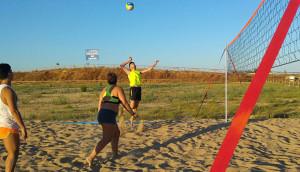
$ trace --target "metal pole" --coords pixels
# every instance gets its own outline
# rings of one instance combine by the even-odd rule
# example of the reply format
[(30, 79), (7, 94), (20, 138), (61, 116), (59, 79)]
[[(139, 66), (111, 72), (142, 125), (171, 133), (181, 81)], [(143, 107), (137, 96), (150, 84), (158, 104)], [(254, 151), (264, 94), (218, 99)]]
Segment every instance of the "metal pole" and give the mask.
[(225, 47), (225, 122), (228, 122), (227, 115), (227, 78), (228, 80), (227, 76), (227, 72), (228, 74), (227, 69), (227, 44)]

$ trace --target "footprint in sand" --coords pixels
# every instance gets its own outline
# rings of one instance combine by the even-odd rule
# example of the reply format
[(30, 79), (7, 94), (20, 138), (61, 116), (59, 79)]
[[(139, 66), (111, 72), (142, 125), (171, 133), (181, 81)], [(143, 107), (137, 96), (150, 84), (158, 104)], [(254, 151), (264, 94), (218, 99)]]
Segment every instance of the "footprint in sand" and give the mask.
[(73, 160), (71, 158), (67, 157), (63, 158), (61, 158), (60, 161), (62, 163), (69, 163)]
[(39, 156), (43, 156), (47, 155), (47, 152), (45, 151), (41, 151), (39, 154)]
[(290, 143), (290, 139), (286, 137), (282, 136), (278, 136), (279, 141), (286, 144), (286, 143)]
[(171, 148), (174, 152), (182, 152), (182, 151), (179, 146), (173, 143), (170, 143), (167, 147)]

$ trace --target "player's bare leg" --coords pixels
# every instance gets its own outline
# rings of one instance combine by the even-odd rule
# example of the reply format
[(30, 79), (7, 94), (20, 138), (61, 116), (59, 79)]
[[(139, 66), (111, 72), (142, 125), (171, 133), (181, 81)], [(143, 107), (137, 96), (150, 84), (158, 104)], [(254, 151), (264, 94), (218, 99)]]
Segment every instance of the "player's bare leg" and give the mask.
[[(134, 100), (130, 102), (130, 105), (134, 113), (136, 113), (137, 112), (137, 108), (139, 104), (139, 101)], [(133, 125), (134, 118), (132, 115), (130, 119), (131, 125), (132, 127)]]
[(8, 153), (8, 155), (5, 162), (5, 171), (14, 171), (14, 167), (15, 168), (19, 153), (20, 142), (19, 138), (19, 134), (10, 134), (8, 137), (3, 139), (3, 142), (6, 149)]
[(118, 116), (121, 117), (126, 110), (125, 108), (121, 108), (123, 109), (119, 110)]

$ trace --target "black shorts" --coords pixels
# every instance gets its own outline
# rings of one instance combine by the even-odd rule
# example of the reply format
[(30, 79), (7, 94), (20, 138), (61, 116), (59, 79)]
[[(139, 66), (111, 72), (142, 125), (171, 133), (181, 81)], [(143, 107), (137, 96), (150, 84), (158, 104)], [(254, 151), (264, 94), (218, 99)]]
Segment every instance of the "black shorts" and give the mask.
[(99, 124), (103, 123), (116, 124), (116, 116), (119, 115), (115, 112), (111, 110), (107, 109), (104, 109), (102, 107), (98, 113), (98, 122)]
[(141, 101), (141, 87), (130, 87), (130, 100), (134, 100)]

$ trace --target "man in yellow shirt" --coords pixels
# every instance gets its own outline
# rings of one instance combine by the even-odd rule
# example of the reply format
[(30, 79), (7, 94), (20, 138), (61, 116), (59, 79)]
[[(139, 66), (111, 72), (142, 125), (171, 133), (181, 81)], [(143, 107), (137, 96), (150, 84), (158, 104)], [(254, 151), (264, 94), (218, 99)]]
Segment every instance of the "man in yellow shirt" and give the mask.
[[(139, 103), (141, 100), (141, 74), (145, 73), (153, 69), (159, 61), (157, 59), (155, 62), (152, 66), (146, 69), (139, 71), (136, 70), (136, 66), (134, 62), (132, 62), (132, 57), (129, 57), (129, 60), (121, 64), (120, 66), (125, 72), (128, 76), (130, 83), (130, 105), (134, 112), (136, 113)], [(124, 67), (129, 63), (129, 66), (130, 70)], [(133, 118), (130, 118), (131, 124), (132, 126), (133, 124)], [(122, 110), (124, 111), (120, 111), (120, 117), (125, 110), (125, 109)]]

